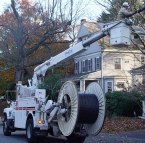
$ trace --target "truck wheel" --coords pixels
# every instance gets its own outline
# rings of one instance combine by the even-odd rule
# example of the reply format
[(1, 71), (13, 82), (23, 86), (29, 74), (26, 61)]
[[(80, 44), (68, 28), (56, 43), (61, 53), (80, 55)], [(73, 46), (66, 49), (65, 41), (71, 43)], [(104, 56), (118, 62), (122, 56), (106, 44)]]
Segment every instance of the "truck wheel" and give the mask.
[(11, 132), (8, 125), (7, 116), (5, 114), (3, 124), (3, 134), (6, 136), (10, 136), (11, 134)]
[(82, 135), (77, 135), (73, 134), (69, 136), (67, 136), (67, 139), (68, 143), (83, 143), (85, 140), (86, 136)]
[(28, 119), (26, 126), (26, 136), (29, 143), (35, 143), (36, 141), (36, 139), (34, 131), (34, 126), (33, 119)]

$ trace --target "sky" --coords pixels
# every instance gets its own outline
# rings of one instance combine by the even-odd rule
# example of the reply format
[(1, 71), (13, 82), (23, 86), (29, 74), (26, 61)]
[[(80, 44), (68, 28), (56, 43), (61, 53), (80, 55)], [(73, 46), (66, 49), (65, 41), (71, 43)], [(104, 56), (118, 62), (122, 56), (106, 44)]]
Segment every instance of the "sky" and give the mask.
[(0, 0), (0, 12), (2, 12), (4, 8), (4, 6), (5, 8), (7, 4), (10, 4), (11, 0)]
[[(100, 6), (98, 5), (94, 5), (96, 4), (90, 2), (88, 6), (86, 7), (85, 11), (87, 11), (87, 14), (81, 18), (84, 19), (84, 18), (87, 19), (92, 20), (96, 20), (96, 18), (100, 15), (103, 10), (104, 9)], [(0, 0), (0, 14), (4, 9), (5, 8), (9, 5), (10, 5), (11, 0)], [(32, 0), (35, 1), (40, 1), (40, 0)], [(45, 1), (46, 0), (42, 0), (41, 1)]]

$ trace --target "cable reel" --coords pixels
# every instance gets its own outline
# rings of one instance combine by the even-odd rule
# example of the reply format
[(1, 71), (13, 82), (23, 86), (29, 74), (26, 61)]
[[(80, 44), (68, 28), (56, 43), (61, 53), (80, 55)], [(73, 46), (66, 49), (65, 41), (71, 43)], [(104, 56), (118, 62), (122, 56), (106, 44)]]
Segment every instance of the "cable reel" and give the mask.
[(84, 124), (85, 129), (88, 134), (91, 135), (95, 135), (99, 133), (103, 125), (105, 116), (105, 98), (102, 90), (100, 86), (95, 82), (92, 83), (87, 86), (85, 93), (78, 93), (75, 85), (74, 82), (70, 81), (68, 81), (64, 83), (60, 90), (58, 98), (58, 103), (60, 103), (63, 107), (63, 108), (67, 109), (67, 112), (63, 114), (58, 114), (57, 118), (58, 120), (58, 125), (60, 130), (64, 136), (70, 136), (73, 132), (77, 124), (77, 123), (82, 124)]

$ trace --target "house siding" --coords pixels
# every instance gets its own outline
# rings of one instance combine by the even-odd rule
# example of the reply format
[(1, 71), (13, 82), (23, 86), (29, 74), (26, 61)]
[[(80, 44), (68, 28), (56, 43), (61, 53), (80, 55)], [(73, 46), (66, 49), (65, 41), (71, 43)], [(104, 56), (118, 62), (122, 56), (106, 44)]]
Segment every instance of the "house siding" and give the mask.
[[(103, 47), (99, 46), (97, 42), (94, 42), (94, 43), (87, 47), (87, 50), (74, 57), (74, 62), (79, 64), (78, 65), (78, 71), (75, 70), (75, 74), (78, 76), (77, 80), (79, 79), (85, 81), (87, 83), (91, 81), (99, 81), (99, 82), (102, 87), (104, 92), (108, 92), (108, 90), (113, 91), (125, 90), (129, 90), (138, 82), (142, 82), (142, 76), (133, 75), (130, 71), (135, 68), (139, 67), (140, 66), (145, 62), (145, 58), (140, 58), (145, 55), (143, 55), (139, 50), (127, 50), (129, 49), (123, 47), (117, 48), (106, 47), (102, 48)], [(85, 27), (81, 27), (79, 33), (78, 32), (79, 38), (86, 36), (87, 38), (87, 35), (88, 31), (85, 32)], [(90, 71), (86, 70), (84, 70), (83, 65), (87, 65), (88, 63), (88, 58), (92, 63), (92, 67)], [(96, 63), (99, 59), (100, 61), (100, 68), (96, 68)], [(115, 69), (115, 65), (116, 63), (116, 67)], [(84, 74), (84, 76), (81, 75)], [(142, 61), (143, 63), (140, 62)]]
[[(94, 79), (98, 80), (99, 79), (100, 79), (100, 85), (101, 85), (105, 93), (107, 91), (106, 86), (106, 85), (108, 81), (112, 81), (112, 86), (113, 84), (112, 91), (126, 90), (130, 90), (133, 85), (135, 85), (135, 82), (141, 82), (142, 80), (141, 76), (137, 76), (133, 77), (133, 75), (129, 72), (134, 68), (136, 68), (140, 66), (141, 64), (140, 58), (136, 58), (139, 57), (143, 56), (142, 55), (139, 51), (130, 52), (126, 50), (126, 52), (122, 51), (116, 51), (118, 52), (112, 51), (108, 51), (106, 50), (98, 51), (99, 48), (94, 51), (94, 48), (91, 49), (91, 48), (86, 51), (85, 50), (85, 55), (84, 53), (76, 57), (75, 57), (74, 61), (79, 63), (79, 72), (75, 74), (89, 73), (90, 72), (93, 74), (92, 72), (94, 72), (100, 71), (101, 74), (98, 76), (97, 74), (96, 78), (94, 73)], [(82, 61), (84, 61), (88, 59), (92, 59), (92, 71), (88, 71), (82, 72)], [(95, 68), (95, 58), (99, 58), (102, 59), (101, 62), (102, 70), (101, 68), (97, 70)], [(115, 58), (120, 58), (121, 60), (121, 69), (115, 69), (114, 59), (117, 59)], [(123, 86), (124, 84), (124, 88), (121, 88), (121, 84)], [(92, 49), (93, 53), (91, 51)], [(102, 78), (101, 80), (100, 77)], [(87, 53), (88, 51), (88, 55)], [(139, 78), (141, 79), (138, 79)]]

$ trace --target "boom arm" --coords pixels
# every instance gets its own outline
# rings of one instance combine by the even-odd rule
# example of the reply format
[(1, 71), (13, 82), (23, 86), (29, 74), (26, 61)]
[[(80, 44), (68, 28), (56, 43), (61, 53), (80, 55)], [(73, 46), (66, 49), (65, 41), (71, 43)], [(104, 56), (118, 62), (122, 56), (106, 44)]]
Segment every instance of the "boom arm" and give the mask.
[(116, 26), (122, 22), (125, 22), (121, 20), (120, 21), (116, 21), (105, 25), (104, 29), (99, 33), (94, 34), (93, 36), (82, 42), (80, 42), (64, 51), (61, 53), (51, 58), (35, 68), (34, 70), (34, 74), (32, 80), (32, 85), (35, 89), (38, 85), (38, 78), (39, 76), (43, 76), (44, 77), (47, 70), (53, 68), (53, 66), (54, 66), (63, 61), (66, 60), (71, 57), (87, 49), (87, 45), (88, 46), (98, 40), (104, 37), (109, 34), (111, 28), (115, 27)]

